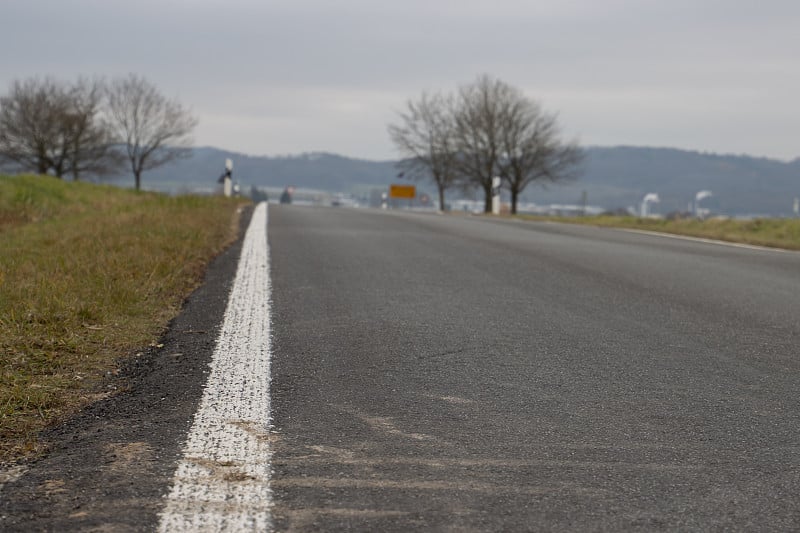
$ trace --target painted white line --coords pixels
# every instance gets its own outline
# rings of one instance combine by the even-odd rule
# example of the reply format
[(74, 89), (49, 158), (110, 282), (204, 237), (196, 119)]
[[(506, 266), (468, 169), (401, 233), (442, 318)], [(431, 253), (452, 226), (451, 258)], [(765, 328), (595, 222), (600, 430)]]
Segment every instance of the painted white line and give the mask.
[(213, 356), (210, 374), (197, 412), (160, 519), (159, 530), (163, 532), (214, 531), (263, 531), (271, 528), (270, 453), (268, 429), (270, 413), (269, 383), (270, 379), (270, 306), (269, 253), (267, 241), (267, 206), (262, 202), (256, 207), (244, 239), (236, 275)]
[(713, 239), (673, 234), (642, 230), (623, 228), (613, 228), (626, 232), (675, 239), (696, 242), (719, 245), (723, 246), (746, 249), (760, 251), (765, 251), (783, 253), (798, 253), (798, 251), (754, 245), (724, 241)]

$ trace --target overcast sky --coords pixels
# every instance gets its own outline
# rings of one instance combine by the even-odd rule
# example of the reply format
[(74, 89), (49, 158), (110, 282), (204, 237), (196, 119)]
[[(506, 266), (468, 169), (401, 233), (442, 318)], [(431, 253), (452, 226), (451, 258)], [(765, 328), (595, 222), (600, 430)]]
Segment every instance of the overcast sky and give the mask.
[(0, 0), (0, 89), (4, 95), (13, 79), (49, 75), (72, 81), (79, 75), (114, 77), (134, 71), (191, 108), (200, 120), (194, 142), (255, 155), (272, 155), (322, 151), (369, 159), (389, 159), (397, 157), (385, 129), (408, 100), (427, 90), (453, 91), (485, 72), (519, 88), (559, 115), (565, 134), (587, 145), (645, 145), (772, 157), (787, 160), (800, 156), (800, 2), (794, 0), (329, 0)]

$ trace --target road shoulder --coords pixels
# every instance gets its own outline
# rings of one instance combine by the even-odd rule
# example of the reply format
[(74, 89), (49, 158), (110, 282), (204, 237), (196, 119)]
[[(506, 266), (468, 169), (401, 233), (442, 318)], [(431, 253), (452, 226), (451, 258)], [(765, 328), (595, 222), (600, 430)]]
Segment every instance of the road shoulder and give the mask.
[(47, 455), (28, 464), (25, 473), (0, 487), (0, 529), (5, 531), (110, 529), (115, 530), (154, 530), (162, 503), (162, 498), (169, 488), (183, 444), (199, 402), (241, 251), (243, 235), (250, 222), (253, 208), (248, 208), (240, 220), (239, 239), (209, 265), (203, 285), (188, 298), (180, 315), (174, 320), (158, 345), (133, 355), (125, 363), (120, 376), (108, 382), (109, 389), (125, 389), (118, 394), (93, 404), (64, 424), (47, 431), (41, 438), (50, 449)]

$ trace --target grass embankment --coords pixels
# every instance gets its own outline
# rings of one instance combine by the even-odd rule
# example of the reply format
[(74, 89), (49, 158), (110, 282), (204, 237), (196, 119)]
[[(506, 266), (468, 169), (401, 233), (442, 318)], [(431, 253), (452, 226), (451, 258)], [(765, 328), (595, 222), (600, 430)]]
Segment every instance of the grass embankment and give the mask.
[[(554, 218), (549, 220), (571, 223), (651, 231), (755, 245), (796, 250), (800, 250), (800, 219), (755, 219), (751, 220), (717, 219), (702, 220), (690, 219), (672, 220), (611, 216), (590, 216), (586, 217)], [(527, 217), (523, 215), (522, 218), (543, 220), (538, 217)]]
[(170, 319), (178, 313), (183, 300), (200, 281), (208, 261), (236, 237), (238, 201), (216, 197), (173, 197), (34, 176), (0, 177), (0, 462), (38, 451), (37, 433), (49, 424), (65, 417), (103, 395), (103, 377), (116, 371), (118, 360), (156, 341)]

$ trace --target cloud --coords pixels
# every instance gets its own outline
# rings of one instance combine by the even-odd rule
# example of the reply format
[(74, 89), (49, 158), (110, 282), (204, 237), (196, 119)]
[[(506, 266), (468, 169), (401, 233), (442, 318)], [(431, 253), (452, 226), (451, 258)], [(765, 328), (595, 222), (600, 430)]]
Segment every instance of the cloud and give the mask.
[(6, 86), (14, 79), (44, 73), (72, 79), (80, 74), (118, 75), (136, 71), (192, 106), (202, 119), (196, 141), (234, 149), (291, 152), (318, 150), (341, 151), (349, 155), (382, 158), (394, 155), (384, 128), (404, 102), (426, 90), (453, 90), (486, 71), (542, 100), (548, 109), (560, 112), (565, 130), (591, 144), (641, 144), (676, 145), (703, 150), (730, 151), (795, 158), (796, 95), (800, 90), (799, 32), (800, 3), (776, 0), (755, 3), (714, 0), (568, 0), (430, 1), (381, 2), (374, 0), (309, 1), (213, 0), (143, 0), (134, 3), (93, 0), (5, 0), (0, 47), (16, 52), (4, 55), (0, 84)]

